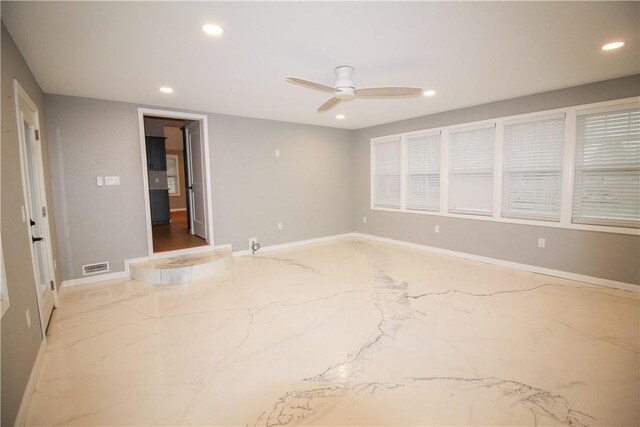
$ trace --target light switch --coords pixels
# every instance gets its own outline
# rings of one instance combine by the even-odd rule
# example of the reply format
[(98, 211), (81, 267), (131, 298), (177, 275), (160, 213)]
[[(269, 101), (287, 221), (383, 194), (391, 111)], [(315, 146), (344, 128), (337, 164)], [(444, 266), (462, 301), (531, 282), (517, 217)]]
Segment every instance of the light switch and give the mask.
[(103, 186), (103, 178), (102, 176), (98, 176), (97, 178), (96, 176), (96, 185), (99, 186)]
[(104, 176), (105, 185), (109, 186), (120, 185), (120, 181), (119, 176), (106, 176), (105, 178)]
[(275, 157), (279, 158), (280, 156), (280, 151), (281, 150), (277, 149), (275, 151)]

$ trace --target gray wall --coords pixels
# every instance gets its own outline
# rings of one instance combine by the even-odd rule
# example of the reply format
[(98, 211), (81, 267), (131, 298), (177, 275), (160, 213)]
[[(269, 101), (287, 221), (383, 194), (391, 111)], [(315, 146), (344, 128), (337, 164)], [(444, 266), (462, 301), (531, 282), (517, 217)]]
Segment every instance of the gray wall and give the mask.
[[(213, 185), (214, 240), (216, 245), (231, 243), (235, 250), (248, 249), (248, 237), (257, 237), (264, 246), (352, 231), (351, 222), (351, 144), (353, 131), (213, 114), (208, 114), (211, 165)], [(81, 265), (101, 261), (110, 261), (111, 271), (123, 271), (124, 259), (147, 256), (147, 244), (137, 108), (135, 104), (53, 95), (47, 95), (45, 99), (48, 139), (52, 145), (50, 158), (60, 237), (59, 246), (63, 279), (82, 278)], [(96, 187), (95, 176), (116, 175), (121, 176), (121, 186)], [(280, 159), (274, 156), (275, 149), (282, 151)], [(277, 222), (283, 222), (284, 230), (278, 230)]]
[[(2, 425), (13, 425), (32, 367), (42, 340), (30, 250), (30, 239), (27, 224), (22, 222), (21, 208), (24, 204), (17, 133), (17, 126), (13, 93), (13, 79), (17, 80), (39, 108), (41, 129), (45, 130), (43, 111), (43, 93), (8, 32), (2, 23), (1, 30), (1, 121), (1, 183), (1, 230), (8, 291), (10, 302), (10, 307), (1, 320), (1, 389)], [(47, 197), (52, 228), (51, 232), (53, 241), (54, 259), (57, 259), (56, 231), (53, 222), (55, 215), (50, 190), (47, 186)], [(31, 327), (27, 329), (25, 312), (28, 308), (31, 313)], [(47, 151), (47, 138), (42, 137), (43, 154), (46, 163)], [(48, 165), (45, 164), (45, 181), (50, 182)], [(55, 280), (60, 285), (59, 276)]]
[[(640, 283), (640, 237), (628, 235), (501, 223), (414, 214), (370, 210), (370, 139), (374, 137), (545, 110), (640, 95), (640, 75), (636, 75), (607, 81), (518, 98), (361, 129), (355, 132), (353, 159), (353, 195), (354, 199), (353, 224), (359, 232), (483, 256), (636, 284)], [(546, 238), (546, 249), (537, 248), (537, 240), (540, 236)], [(440, 234), (434, 233), (434, 225), (440, 225)], [(367, 223), (363, 223), (363, 216), (367, 216)]]

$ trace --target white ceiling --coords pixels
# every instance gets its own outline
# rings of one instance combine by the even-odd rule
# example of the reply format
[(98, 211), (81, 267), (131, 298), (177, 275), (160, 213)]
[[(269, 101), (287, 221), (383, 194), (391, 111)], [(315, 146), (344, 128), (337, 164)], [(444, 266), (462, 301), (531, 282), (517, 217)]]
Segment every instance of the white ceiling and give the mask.
[[(640, 72), (639, 41), (640, 3), (636, 2), (410, 2), (406, 3), (360, 2), (237, 3), (193, 2), (2, 2), (2, 18), (45, 93), (81, 96), (211, 112), (354, 129), (487, 102), (634, 74)], [(396, 100), (358, 100), (343, 104), (329, 113), (319, 114), (315, 110), (329, 96), (286, 83), (283, 77), (291, 75), (333, 85), (335, 65), (353, 65), (355, 86), (415, 86), (437, 90), (436, 97)], [(199, 27), (208, 22), (220, 24), (226, 31), (219, 39), (205, 35)], [(605, 41), (623, 39), (628, 44), (619, 51), (604, 52), (599, 49)], [(162, 85), (172, 86), (176, 92), (166, 96), (157, 90)], [(335, 120), (336, 113), (345, 113), (346, 120)]]

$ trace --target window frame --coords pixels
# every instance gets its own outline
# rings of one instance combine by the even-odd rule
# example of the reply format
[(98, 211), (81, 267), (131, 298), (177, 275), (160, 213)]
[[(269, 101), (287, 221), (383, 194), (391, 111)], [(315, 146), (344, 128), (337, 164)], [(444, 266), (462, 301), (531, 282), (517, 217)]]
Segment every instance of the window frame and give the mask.
[[(511, 120), (507, 119), (503, 120), (502, 159), (502, 176), (499, 178), (502, 182), (501, 203), (502, 217), (505, 218), (545, 221), (556, 222), (560, 222), (562, 213), (563, 193), (563, 186), (565, 162), (564, 156), (565, 154), (567, 118), (563, 112), (558, 114), (542, 114), (532, 117)], [(526, 213), (504, 213), (505, 206), (504, 201), (505, 191), (504, 184), (507, 178), (508, 173), (505, 162), (507, 146), (504, 132), (507, 126), (542, 122), (551, 120), (562, 120), (564, 130), (563, 132), (559, 173), (560, 192), (559, 196), (558, 217), (546, 214)], [(533, 171), (530, 168), (527, 172)], [(542, 171), (542, 169), (537, 169), (537, 171)]]
[[(576, 150), (577, 116), (595, 111), (605, 110), (612, 111), (631, 104), (636, 106), (640, 105), (640, 96), (572, 106), (549, 110), (545, 110), (496, 118), (490, 118), (473, 122), (456, 124), (370, 138), (370, 210), (375, 211), (382, 211), (474, 220), (538, 226), (633, 235), (640, 236), (640, 229), (615, 225), (601, 225), (576, 223), (572, 222), (573, 194)], [(565, 113), (564, 144), (562, 170), (562, 187), (560, 221), (554, 221), (506, 217), (502, 216), (503, 152), (504, 148), (504, 123), (519, 120), (533, 120), (537, 117), (543, 118), (551, 115)], [(489, 216), (448, 212), (449, 174), (449, 132), (494, 125), (496, 126), (494, 154), (494, 173), (493, 214)], [(406, 136), (426, 132), (441, 132), (440, 197), (440, 211), (431, 211), (411, 209), (406, 208), (406, 189), (404, 185), (407, 176), (406, 165)], [(375, 185), (373, 143), (400, 137), (401, 147), (401, 200), (399, 209), (374, 206), (373, 191)]]
[(175, 167), (176, 174), (174, 175), (169, 175), (168, 172), (168, 166), (167, 169), (167, 182), (169, 178), (170, 177), (174, 177), (176, 181), (176, 192), (172, 194), (170, 190), (169, 193), (169, 197), (180, 196), (180, 194), (181, 196), (179, 174), (180, 176), (179, 169), (179, 156), (176, 154), (166, 154), (166, 157), (165, 155), (167, 162), (170, 158), (175, 160), (176, 169)]
[[(371, 206), (381, 210), (400, 211), (405, 205), (406, 193), (405, 184), (402, 180), (406, 173), (406, 166), (404, 162), (406, 146), (405, 141), (405, 135), (401, 136), (394, 136), (375, 138), (375, 142), (372, 140), (370, 148), (371, 150), (370, 155), (371, 165), (370, 169), (371, 173), (370, 185), (370, 196)], [(400, 183), (400, 199), (398, 207), (388, 206), (376, 206), (375, 193), (375, 178), (378, 174), (376, 164), (376, 150), (374, 150), (374, 145), (395, 142), (398, 138), (400, 137), (400, 171), (399, 175)]]
[[(575, 118), (576, 122), (576, 135), (575, 140), (576, 146), (573, 153), (574, 157), (574, 166), (571, 198), (572, 208), (570, 215), (570, 220), (572, 224), (590, 225), (594, 225), (612, 227), (631, 228), (640, 229), (640, 222), (629, 220), (624, 220), (600, 218), (580, 218), (574, 216), (574, 202), (575, 192), (572, 191), (575, 189), (575, 179), (576, 169), (575, 164), (577, 161), (577, 147), (578, 117), (587, 115), (596, 114), (607, 113), (626, 110), (640, 108), (637, 102), (629, 102), (615, 105), (608, 105), (592, 108), (588, 108), (577, 110)], [(610, 170), (612, 168), (603, 168)]]
[(492, 217), (495, 209), (495, 203), (492, 199), (492, 206), (489, 211), (470, 209), (456, 208), (450, 207), (451, 185), (450, 186), (451, 178), (454, 174), (452, 170), (451, 143), (451, 134), (477, 131), (493, 129), (493, 147), (492, 158), (493, 168), (480, 171), (477, 170), (468, 172), (464, 175), (486, 175), (491, 174), (491, 181), (493, 189), (492, 196), (495, 200), (495, 182), (498, 176), (496, 174), (496, 160), (497, 123), (490, 121), (478, 125), (470, 126), (465, 125), (448, 129), (448, 171), (447, 184), (448, 200), (449, 204), (446, 207), (446, 213), (468, 216), (477, 216)]
[(1, 235), (0, 238), (0, 299), (0, 303), (1, 309), (0, 318), (4, 316), (10, 305), (5, 268)]
[[(410, 174), (409, 170), (407, 142), (408, 138), (422, 137), (429, 138), (427, 137), (437, 136), (440, 144), (439, 149), (439, 153), (440, 159), (438, 163), (438, 171), (437, 175), (439, 180), (438, 199), (438, 208), (406, 208), (412, 211), (440, 212), (440, 205), (442, 198), (441, 192), (442, 188), (441, 180), (442, 178), (442, 135), (440, 131), (430, 132), (432, 131), (421, 131), (419, 132), (414, 132), (406, 134), (401, 142), (401, 180), (404, 180), (404, 189), (409, 188), (409, 177), (420, 175), (427, 177), (435, 176), (436, 174), (428, 172), (419, 174)], [(404, 157), (402, 157), (402, 150), (406, 151)], [(405, 200), (405, 205), (406, 207), (407, 200)], [(403, 196), (401, 195), (401, 201)]]

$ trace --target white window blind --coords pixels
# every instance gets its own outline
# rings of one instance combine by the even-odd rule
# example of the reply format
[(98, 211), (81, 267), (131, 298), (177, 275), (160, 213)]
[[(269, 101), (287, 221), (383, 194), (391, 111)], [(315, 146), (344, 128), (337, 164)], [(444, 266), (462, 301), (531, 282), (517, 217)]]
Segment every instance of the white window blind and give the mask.
[(559, 221), (561, 205), (564, 138), (564, 114), (563, 116), (541, 120), (509, 124), (505, 124), (504, 133), (504, 144), (502, 217), (549, 220)]
[(635, 108), (617, 111), (580, 115), (577, 118), (576, 160), (574, 186), (573, 223), (581, 223), (638, 227), (640, 219), (640, 109)]
[(449, 200), (449, 212), (491, 215), (493, 206), (494, 149), (495, 139), (495, 127), (489, 127), (480, 129), (452, 132), (449, 139), (450, 155)]
[(399, 208), (401, 201), (401, 142), (400, 137), (373, 143), (372, 145), (374, 160), (374, 178), (373, 188), (374, 206), (383, 207)]
[(435, 211), (439, 210), (440, 188), (440, 133), (435, 134), (424, 134), (406, 136), (407, 169), (407, 193), (406, 208), (410, 209), (425, 210), (431, 210)]

